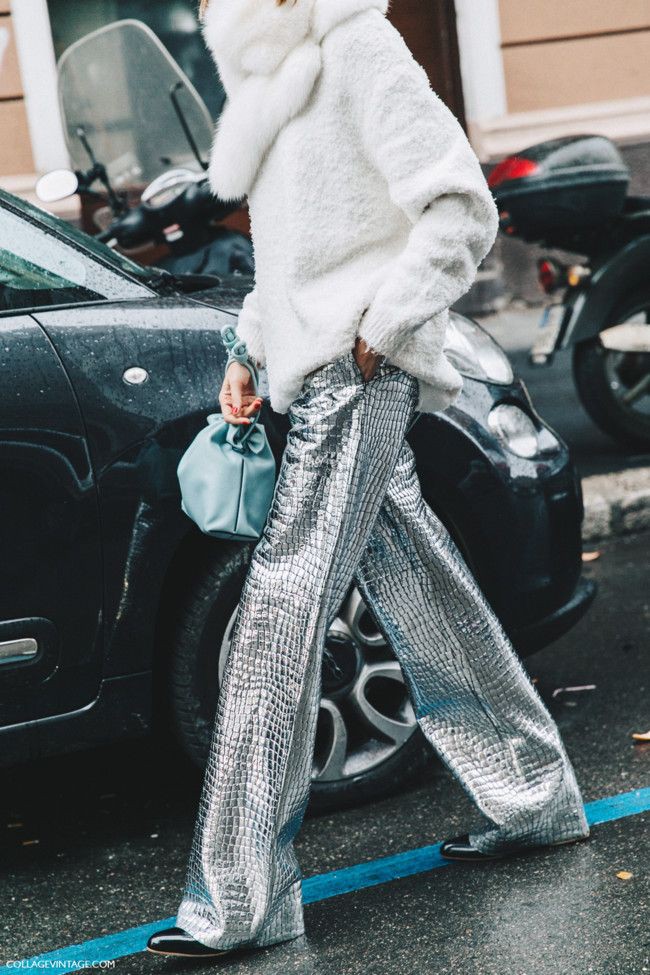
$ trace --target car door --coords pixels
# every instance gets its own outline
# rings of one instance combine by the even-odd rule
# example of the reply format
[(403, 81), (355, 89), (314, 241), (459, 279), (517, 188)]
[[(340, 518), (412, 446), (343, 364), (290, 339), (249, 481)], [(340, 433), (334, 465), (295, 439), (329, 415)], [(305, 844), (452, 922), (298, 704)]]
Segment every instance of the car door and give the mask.
[(114, 297), (121, 279), (104, 266), (8, 204), (4, 194), (0, 199), (0, 530), (0, 733), (12, 726), (83, 708), (96, 697), (102, 674), (102, 572), (100, 526), (95, 481), (89, 455), (83, 419), (71, 383), (50, 340), (33, 315), (44, 308), (69, 308)]

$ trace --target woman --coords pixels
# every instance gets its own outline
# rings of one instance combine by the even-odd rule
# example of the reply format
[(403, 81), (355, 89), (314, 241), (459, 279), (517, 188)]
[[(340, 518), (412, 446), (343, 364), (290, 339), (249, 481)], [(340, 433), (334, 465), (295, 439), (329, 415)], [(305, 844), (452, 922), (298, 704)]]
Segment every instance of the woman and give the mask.
[[(422, 499), (411, 449), (403, 437), (416, 411), (434, 412), (455, 402), (463, 380), (442, 352), (449, 308), (469, 287), (498, 230), (495, 207), (474, 154), (458, 122), (431, 90), (426, 76), (386, 17), (387, 0), (210, 0), (203, 27), (228, 96), (213, 146), (209, 173), (213, 190), (225, 200), (248, 196), (256, 263), (255, 289), (246, 297), (236, 328), (255, 366), (266, 366), (271, 407), (290, 416), (291, 426), (269, 517), (253, 556), (239, 603), (177, 924), (148, 940), (151, 951), (201, 957), (288, 940), (304, 933), (300, 869), (292, 846), (307, 804), (320, 691), (321, 654), (329, 625), (354, 580), (400, 661), (420, 728), (484, 814), (482, 828), (443, 843), (442, 854), (455, 859), (486, 859), (531, 847), (570, 842), (590, 835), (578, 785), (555, 724), (448, 533)], [(219, 398), (227, 421), (244, 425), (260, 406), (246, 365), (230, 362)]]

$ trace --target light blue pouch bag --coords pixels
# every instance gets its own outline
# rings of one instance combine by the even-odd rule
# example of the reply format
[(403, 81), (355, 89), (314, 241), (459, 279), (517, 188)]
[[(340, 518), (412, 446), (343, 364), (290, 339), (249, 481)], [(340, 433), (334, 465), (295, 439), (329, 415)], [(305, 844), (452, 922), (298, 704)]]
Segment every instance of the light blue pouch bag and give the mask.
[[(265, 524), (275, 488), (276, 466), (264, 427), (259, 421), (259, 414), (253, 414), (250, 425), (238, 425), (226, 422), (218, 412), (207, 416), (207, 426), (200, 431), (182, 456), (176, 469), (181, 491), (181, 508), (204, 533), (217, 538), (247, 540), (259, 539)], [(234, 329), (230, 326), (222, 332), (231, 356), (249, 367), (257, 390), (257, 370), (246, 361), (246, 345), (238, 340)]]
[(181, 492), (181, 507), (203, 532), (217, 538), (251, 540), (259, 538), (264, 527), (272, 499), (276, 480), (276, 465), (264, 428), (256, 419), (247, 427), (227, 423), (220, 414), (210, 414), (207, 418), (207, 426), (199, 432), (180, 460), (177, 471)]

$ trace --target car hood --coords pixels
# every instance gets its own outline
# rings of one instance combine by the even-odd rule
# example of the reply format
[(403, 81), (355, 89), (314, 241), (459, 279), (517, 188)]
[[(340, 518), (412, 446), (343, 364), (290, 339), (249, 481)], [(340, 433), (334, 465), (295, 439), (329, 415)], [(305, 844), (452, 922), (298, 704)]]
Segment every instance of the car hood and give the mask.
[(237, 315), (241, 307), (245, 297), (254, 288), (254, 277), (245, 275), (222, 275), (218, 286), (192, 293), (192, 299), (206, 305)]

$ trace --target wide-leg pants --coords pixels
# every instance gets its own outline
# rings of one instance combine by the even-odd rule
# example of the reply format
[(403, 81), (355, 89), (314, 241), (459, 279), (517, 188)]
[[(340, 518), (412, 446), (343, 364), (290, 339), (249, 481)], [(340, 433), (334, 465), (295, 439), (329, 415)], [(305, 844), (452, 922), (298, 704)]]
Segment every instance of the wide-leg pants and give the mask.
[(177, 923), (199, 941), (214, 948), (272, 944), (304, 933), (300, 869), (292, 846), (308, 802), (321, 684), (321, 664), (326, 633), (354, 580), (401, 665), (420, 729), (484, 815), (486, 827), (469, 838), (483, 852), (549, 844), (589, 834), (577, 780), (556, 726), (450, 535), (422, 497), (411, 448), (404, 438), (418, 402), (417, 379), (385, 361), (366, 382), (351, 351), (309, 374), (289, 410), (291, 426), (267, 523), (253, 554), (233, 626), (231, 644), (220, 691), (212, 740)]

